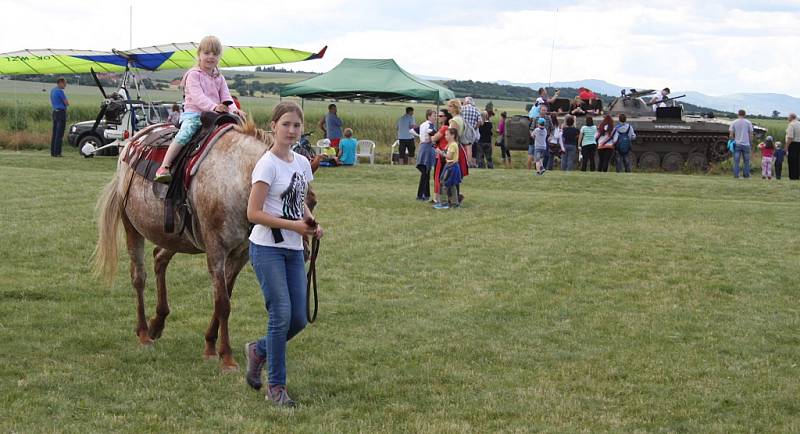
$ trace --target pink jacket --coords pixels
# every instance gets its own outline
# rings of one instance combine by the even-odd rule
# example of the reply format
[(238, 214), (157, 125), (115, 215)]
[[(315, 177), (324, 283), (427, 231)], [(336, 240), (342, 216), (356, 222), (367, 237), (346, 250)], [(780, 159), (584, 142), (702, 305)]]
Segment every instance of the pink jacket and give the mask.
[[(185, 73), (181, 84), (184, 89), (185, 98), (184, 103), (184, 111), (188, 112), (201, 113), (205, 111), (213, 111), (217, 104), (227, 101), (233, 101), (226, 82), (222, 74), (217, 71), (212, 76), (196, 66)], [(236, 112), (235, 106), (231, 106), (231, 111)]]

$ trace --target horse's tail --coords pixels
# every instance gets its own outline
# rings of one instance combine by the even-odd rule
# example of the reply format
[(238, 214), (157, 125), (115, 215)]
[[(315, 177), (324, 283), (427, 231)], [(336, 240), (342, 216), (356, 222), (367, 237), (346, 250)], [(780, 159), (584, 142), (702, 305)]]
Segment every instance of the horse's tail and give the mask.
[(112, 283), (117, 270), (118, 260), (118, 253), (119, 225), (122, 217), (124, 197), (119, 190), (120, 171), (117, 171), (114, 177), (105, 187), (96, 205), (96, 213), (98, 217), (98, 240), (93, 255), (93, 270), (95, 277), (103, 279), (104, 283), (109, 287)]

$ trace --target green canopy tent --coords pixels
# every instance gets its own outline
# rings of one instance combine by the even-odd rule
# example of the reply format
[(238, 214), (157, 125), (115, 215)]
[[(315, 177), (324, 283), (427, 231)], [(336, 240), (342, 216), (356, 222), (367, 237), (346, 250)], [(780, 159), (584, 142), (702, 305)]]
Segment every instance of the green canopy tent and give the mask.
[(294, 96), (305, 98), (325, 98), (348, 99), (373, 98), (388, 101), (400, 101), (409, 100), (432, 101), (438, 104), (456, 97), (452, 91), (438, 84), (418, 78), (399, 67), (393, 59), (344, 59), (341, 63), (325, 74), (302, 81), (284, 86), (280, 93), (281, 97)]

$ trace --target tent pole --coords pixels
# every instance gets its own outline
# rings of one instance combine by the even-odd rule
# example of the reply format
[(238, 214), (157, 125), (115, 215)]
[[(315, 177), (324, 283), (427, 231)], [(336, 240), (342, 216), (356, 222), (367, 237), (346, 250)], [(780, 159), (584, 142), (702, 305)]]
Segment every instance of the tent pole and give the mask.
[(304, 111), (304, 98), (301, 98), (301, 107)]

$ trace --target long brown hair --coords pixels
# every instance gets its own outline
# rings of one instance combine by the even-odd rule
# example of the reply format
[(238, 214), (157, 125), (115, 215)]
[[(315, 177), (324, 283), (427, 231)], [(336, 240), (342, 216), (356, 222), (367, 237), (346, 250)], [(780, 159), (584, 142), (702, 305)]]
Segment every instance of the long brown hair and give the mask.
[(304, 121), (304, 114), (302, 108), (296, 103), (292, 101), (284, 101), (277, 104), (273, 110), (271, 118), (271, 122), (277, 122), (284, 114), (292, 112), (297, 114), (300, 118), (301, 121)]
[(610, 135), (614, 128), (614, 121), (610, 114), (606, 114), (603, 118), (602, 122), (599, 124), (598, 129), (599, 134)]

